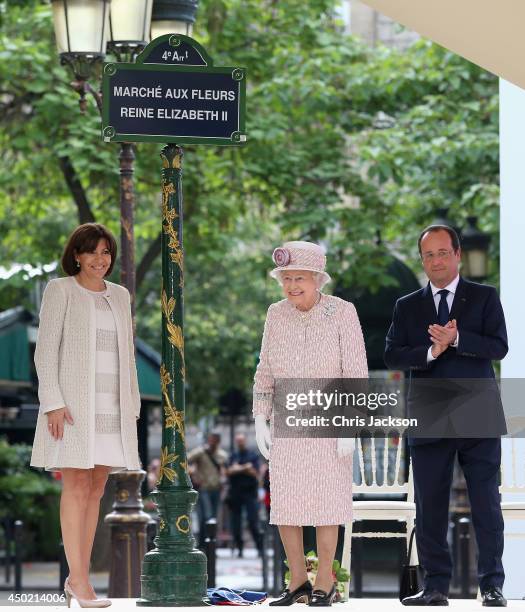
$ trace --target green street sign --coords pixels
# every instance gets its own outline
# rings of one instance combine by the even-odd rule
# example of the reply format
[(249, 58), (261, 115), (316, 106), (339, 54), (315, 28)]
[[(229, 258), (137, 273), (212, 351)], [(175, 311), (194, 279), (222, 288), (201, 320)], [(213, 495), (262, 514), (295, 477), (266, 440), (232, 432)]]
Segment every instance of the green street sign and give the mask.
[(188, 36), (167, 34), (151, 42), (138, 57), (135, 63), (105, 63), (103, 71), (103, 116), (102, 135), (105, 142), (154, 142), (186, 144), (241, 145), (246, 142), (245, 113), (246, 70), (239, 67), (215, 67), (211, 58), (200, 44)]

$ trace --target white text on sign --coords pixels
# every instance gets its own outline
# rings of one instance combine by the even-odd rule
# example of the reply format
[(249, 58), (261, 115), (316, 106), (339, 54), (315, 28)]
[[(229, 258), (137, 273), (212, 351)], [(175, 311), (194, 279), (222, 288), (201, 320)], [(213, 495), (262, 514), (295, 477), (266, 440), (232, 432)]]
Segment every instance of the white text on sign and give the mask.
[(199, 110), (193, 109), (188, 110), (184, 109), (164, 108), (160, 108), (156, 109), (152, 108), (134, 107), (121, 107), (120, 112), (120, 117), (133, 118), (156, 119), (194, 120), (201, 121), (228, 121), (228, 111)]
[(161, 86), (154, 87), (122, 86), (113, 86), (113, 95), (116, 97), (129, 97), (152, 98), (204, 100), (219, 101), (235, 101), (236, 92), (232, 90), (196, 89), (191, 89), (177, 88), (164, 90)]

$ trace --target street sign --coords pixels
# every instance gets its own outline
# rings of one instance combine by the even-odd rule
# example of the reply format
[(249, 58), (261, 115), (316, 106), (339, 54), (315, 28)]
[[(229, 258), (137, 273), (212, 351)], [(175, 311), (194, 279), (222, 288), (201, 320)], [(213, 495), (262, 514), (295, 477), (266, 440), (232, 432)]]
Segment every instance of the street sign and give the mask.
[(151, 42), (138, 57), (136, 63), (105, 63), (103, 71), (103, 116), (102, 135), (105, 142), (154, 142), (188, 144), (242, 145), (246, 140), (245, 123), (245, 106), (246, 72), (244, 68), (234, 67), (215, 67), (212, 60), (201, 45), (189, 37), (182, 35), (164, 35)]

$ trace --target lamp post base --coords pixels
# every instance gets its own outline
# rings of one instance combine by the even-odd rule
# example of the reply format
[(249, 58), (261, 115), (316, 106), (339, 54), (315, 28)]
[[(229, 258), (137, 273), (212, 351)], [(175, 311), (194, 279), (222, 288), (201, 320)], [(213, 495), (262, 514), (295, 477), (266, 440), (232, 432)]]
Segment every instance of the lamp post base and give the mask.
[(141, 580), (141, 597), (137, 602), (137, 606), (207, 606), (207, 559), (203, 552), (195, 548), (195, 540), (191, 534), (190, 515), (198, 495), (196, 491), (182, 487), (177, 490), (156, 490), (152, 494), (158, 506), (160, 518), (159, 531), (155, 541), (156, 548), (146, 554), (143, 561)]

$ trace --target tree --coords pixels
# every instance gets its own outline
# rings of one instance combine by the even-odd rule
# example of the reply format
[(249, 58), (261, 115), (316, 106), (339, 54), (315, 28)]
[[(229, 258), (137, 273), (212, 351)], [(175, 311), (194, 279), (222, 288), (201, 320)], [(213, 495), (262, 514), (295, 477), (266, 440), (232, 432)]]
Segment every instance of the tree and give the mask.
[[(497, 78), (437, 46), (422, 40), (403, 53), (385, 48), (370, 49), (344, 33), (334, 17), (335, 0), (202, 0), (195, 34), (218, 64), (246, 66), (248, 77), (247, 145), (243, 147), (186, 147), (184, 166), (186, 277), (186, 341), (190, 406), (195, 413), (215, 409), (220, 395), (231, 385), (249, 390), (267, 305), (278, 297), (278, 288), (267, 277), (272, 249), (286, 239), (314, 239), (328, 244), (331, 276), (348, 286), (376, 289), (393, 281), (385, 271), (392, 248), (417, 267), (416, 235), (421, 227), (433, 219), (435, 207), (448, 206), (458, 223), (468, 214), (478, 214), (481, 227), (497, 237), (498, 157)], [(5, 159), (0, 171), (0, 259), (5, 266), (17, 261), (38, 264), (56, 261), (67, 234), (79, 221), (94, 217), (118, 234), (117, 147), (101, 143), (99, 118), (93, 106), (83, 118), (78, 112), (74, 93), (68, 89), (69, 74), (56, 61), (49, 7), (38, 3), (29, 9), (24, 3), (5, 12), (0, 53), (0, 141)], [(159, 271), (159, 146), (139, 145), (136, 168), (136, 230), (138, 265), (137, 325), (140, 336), (158, 349), (160, 340)], [(27, 290), (29, 283), (14, 276), (0, 289), (0, 309)]]

